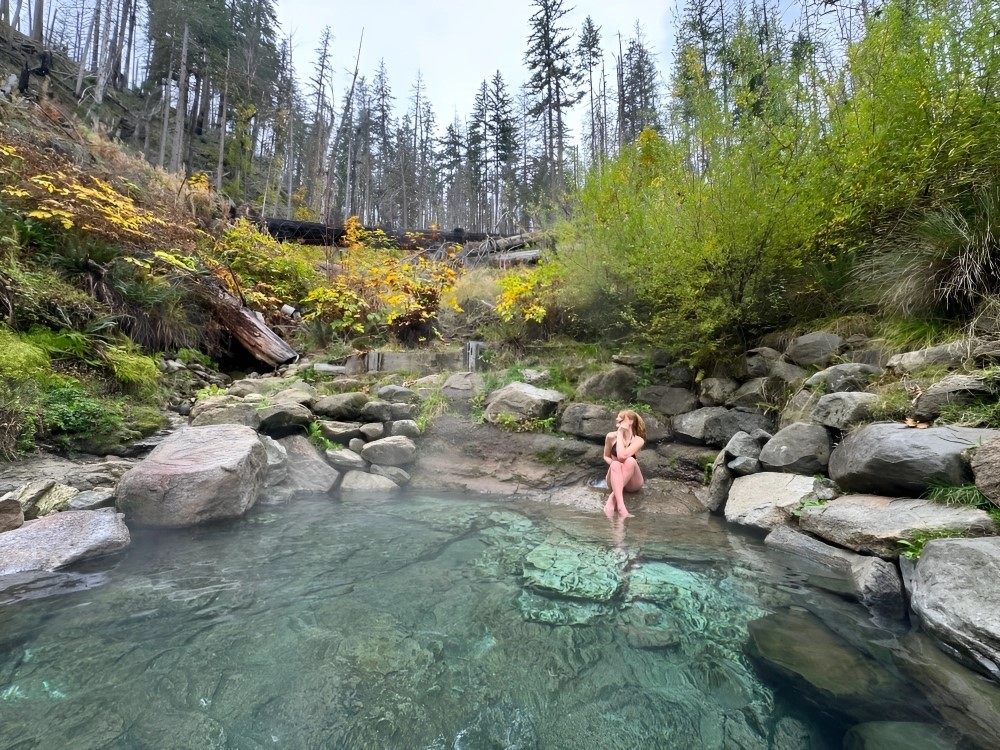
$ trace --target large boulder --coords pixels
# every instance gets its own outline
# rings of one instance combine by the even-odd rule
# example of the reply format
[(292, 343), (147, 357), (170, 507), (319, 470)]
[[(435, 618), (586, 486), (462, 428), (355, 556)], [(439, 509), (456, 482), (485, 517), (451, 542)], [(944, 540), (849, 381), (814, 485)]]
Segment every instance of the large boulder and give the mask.
[(348, 444), (353, 438), (362, 438), (362, 423), (358, 422), (347, 422), (327, 420), (319, 420), (316, 422), (323, 437), (329, 441), (343, 445)]
[(953, 404), (959, 405), (977, 402), (994, 397), (993, 389), (984, 378), (972, 375), (952, 374), (922, 391), (913, 405), (913, 415), (917, 420), (930, 421), (938, 417), (946, 405)]
[(197, 402), (190, 412), (190, 425), (196, 427), (201, 427), (213, 425), (241, 425), (256, 430), (260, 425), (260, 414), (255, 404), (226, 396), (207, 399), (203, 402)]
[(844, 440), (832, 453), (829, 465), (830, 475), (842, 489), (860, 493), (902, 496), (921, 496), (932, 481), (958, 486), (968, 483), (973, 477), (962, 451), (1000, 435), (996, 430), (944, 426), (925, 429), (913, 429), (896, 423), (878, 423), (864, 426)]
[(646, 404), (655, 412), (668, 417), (693, 411), (701, 406), (699, 400), (695, 394), (686, 388), (672, 387), (660, 385), (655, 385), (642, 389), (639, 393), (637, 398), (639, 402)]
[(281, 435), (304, 430), (313, 420), (313, 415), (307, 407), (295, 401), (288, 401), (259, 409), (260, 422), (257, 430), (272, 435)]
[(725, 516), (728, 522), (769, 530), (777, 526), (786, 524), (792, 520), (792, 511), (800, 506), (802, 498), (813, 490), (813, 481), (811, 477), (775, 472), (764, 472), (736, 478), (733, 482), (725, 508)]
[(838, 354), (845, 341), (840, 336), (824, 332), (812, 332), (794, 339), (787, 348), (785, 354), (793, 362), (801, 366), (809, 366), (813, 365), (826, 366)]
[(810, 475), (825, 473), (830, 458), (830, 436), (826, 429), (819, 425), (800, 422), (791, 425), (777, 432), (761, 451), (759, 458), (765, 470)]
[(1000, 537), (988, 537), (972, 539), (941, 539), (927, 542), (910, 580), (911, 606), (919, 618), (923, 629), (960, 653), (968, 664), (996, 680), (1000, 678), (1000, 584)]
[(335, 488), (342, 474), (325, 461), (321, 453), (304, 435), (293, 435), (282, 438), (278, 442), (285, 449), (287, 458), (287, 478), (279, 486), (277, 491), (268, 493), (267, 500), (283, 500), (299, 495), (327, 494)]
[(622, 366), (617, 366), (596, 374), (583, 381), (577, 389), (577, 397), (584, 399), (604, 400), (622, 402), (630, 402), (634, 400), (639, 381), (639, 375), (633, 368)]
[(351, 422), (360, 419), (362, 409), (368, 400), (367, 394), (355, 392), (331, 395), (320, 398), (313, 403), (312, 410), (315, 414), (337, 421)]
[(815, 390), (820, 390), (825, 393), (851, 392), (864, 390), (868, 383), (883, 371), (881, 367), (860, 363), (844, 363), (829, 367), (811, 376), (805, 383), (806, 387)]
[(863, 392), (834, 392), (822, 396), (815, 405), (811, 415), (812, 420), (818, 424), (836, 429), (843, 430), (869, 419), (873, 404), (879, 400), (879, 396), (873, 393)]
[(116, 506), (132, 522), (147, 526), (182, 527), (241, 516), (254, 505), (266, 479), (267, 457), (265, 449), (254, 430), (240, 425), (212, 425), (181, 430), (168, 437), (143, 461), (123, 476), (116, 490)]
[(346, 473), (341, 483), (340, 490), (342, 494), (357, 493), (391, 493), (399, 490), (399, 485), (386, 476), (351, 470)]
[(92, 511), (70, 511), (54, 514), (17, 529), (0, 534), (0, 576), (31, 571), (53, 571), (80, 561), (117, 552), (125, 548), (130, 543), (130, 535), (121, 515), (110, 508)]
[(604, 406), (587, 403), (571, 403), (565, 409), (560, 418), (559, 431), (596, 442), (603, 441), (607, 434), (614, 430), (616, 411)]
[(986, 512), (967, 506), (949, 506), (925, 499), (892, 498), (873, 495), (844, 495), (824, 505), (804, 507), (798, 520), (801, 528), (837, 545), (865, 554), (876, 555), (885, 559), (897, 559), (901, 550), (900, 540), (911, 540), (922, 534), (948, 534), (974, 536), (996, 534), (998, 530), (994, 521)]
[(703, 408), (673, 417), (671, 421), (671, 427), (675, 439), (682, 442), (700, 445), (705, 444), (705, 434), (706, 424), (710, 419), (727, 414), (729, 410), (723, 406), (714, 406)]
[(393, 403), (399, 403), (414, 404), (419, 403), (420, 398), (418, 394), (409, 388), (391, 384), (387, 384), (377, 389), (376, 394), (376, 398)]
[(954, 342), (948, 344), (896, 355), (889, 359), (886, 368), (898, 374), (908, 374), (925, 367), (935, 365), (951, 368), (958, 368), (970, 354), (968, 345), (963, 342)]
[(342, 449), (336, 450), (330, 449), (325, 451), (325, 456), (328, 463), (335, 468), (343, 472), (358, 471), (363, 472), (367, 470), (368, 464), (359, 454), (349, 449)]
[(550, 389), (542, 389), (520, 382), (515, 382), (507, 385), (488, 396), (484, 418), (487, 422), (496, 423), (508, 418), (518, 421), (548, 418), (565, 398), (561, 392)]
[(746, 407), (756, 409), (764, 408), (775, 403), (785, 390), (785, 383), (780, 378), (767, 376), (751, 379), (739, 387), (727, 400), (726, 405), (730, 407)]
[(13, 493), (12, 497), (22, 510), (24, 519), (32, 519), (68, 509), (68, 503), (79, 491), (74, 488), (51, 479), (39, 479), (23, 486)]
[(385, 466), (404, 466), (413, 462), (416, 457), (416, 447), (411, 439), (403, 436), (392, 436), (367, 443), (361, 451), (361, 457), (368, 462)]
[(745, 352), (745, 364), (747, 376), (751, 378), (765, 378), (770, 375), (773, 363), (782, 359), (783, 355), (778, 351), (769, 347), (759, 347)]
[(811, 420), (811, 416), (822, 395), (818, 390), (814, 390), (808, 387), (804, 387), (795, 392), (787, 402), (782, 410), (779, 420), (779, 428), (783, 428), (798, 422), (806, 422)]
[(699, 397), (700, 403), (704, 406), (708, 407), (717, 406), (722, 406), (739, 387), (739, 383), (735, 380), (731, 378), (705, 378), (700, 382)]
[(450, 375), (441, 387), (441, 395), (452, 401), (467, 401), (483, 393), (484, 389), (484, 380), (482, 376), (473, 372), (461, 372)]
[(986, 441), (972, 453), (971, 464), (976, 486), (995, 505), (1000, 506), (1000, 436)]
[(739, 432), (752, 433), (756, 430), (773, 430), (773, 419), (767, 415), (750, 409), (737, 408), (715, 413), (705, 420), (702, 439), (706, 444), (718, 447), (724, 447), (732, 437)]

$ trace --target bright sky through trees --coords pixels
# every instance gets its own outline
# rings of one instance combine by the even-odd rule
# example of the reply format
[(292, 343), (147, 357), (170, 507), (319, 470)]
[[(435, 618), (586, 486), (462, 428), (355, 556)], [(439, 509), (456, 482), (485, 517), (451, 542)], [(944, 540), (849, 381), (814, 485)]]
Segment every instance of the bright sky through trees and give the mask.
[[(292, 34), (296, 68), (302, 81), (311, 71), (323, 26), (329, 25), (335, 39), (333, 59), (338, 104), (354, 64), (362, 29), (364, 33), (360, 66), (361, 74), (371, 80), (380, 58), (384, 58), (398, 107), (409, 96), (419, 70), (441, 127), (451, 122), (456, 112), (461, 119), (470, 113), (479, 85), (500, 70), (510, 90), (516, 92), (528, 76), (523, 62), (533, 9), (530, 0), (510, 0), (500, 3), (459, 0), (429, 0), (411, 3), (394, 0), (330, 3), (319, 0), (276, 0), (283, 35)], [(567, 23), (575, 37), (588, 14), (600, 28), (604, 52), (617, 54), (618, 32), (624, 42), (633, 35), (636, 19), (641, 23), (648, 45), (655, 50), (661, 73), (668, 73), (673, 37), (673, 5), (645, 0), (617, 0), (614, 4), (596, 0), (567, 1)], [(614, 61), (608, 53), (606, 70), (610, 88), (614, 83)]]

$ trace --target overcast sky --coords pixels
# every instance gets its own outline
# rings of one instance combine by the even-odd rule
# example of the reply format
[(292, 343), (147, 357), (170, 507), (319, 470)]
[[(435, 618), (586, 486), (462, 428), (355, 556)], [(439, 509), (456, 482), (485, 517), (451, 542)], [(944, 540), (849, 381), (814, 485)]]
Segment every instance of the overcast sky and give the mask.
[[(294, 64), (301, 81), (309, 77), (323, 27), (329, 25), (334, 38), (333, 53), (337, 107), (349, 81), (363, 28), (360, 71), (370, 82), (380, 59), (384, 57), (398, 113), (404, 111), (419, 69), (440, 127), (451, 122), (456, 112), (462, 121), (470, 114), (478, 85), (499, 69), (513, 96), (528, 77), (523, 61), (533, 7), (530, 0), (485, 1), (481, 0), (353, 0), (344, 3), (319, 0), (276, 0), (283, 35), (291, 35), (294, 47)], [(572, 8), (562, 22), (576, 35), (588, 14), (601, 29), (603, 50), (617, 49), (617, 34), (630, 39), (636, 20), (640, 22), (648, 44), (656, 53), (661, 74), (667, 75), (673, 38), (673, 4), (644, 0), (578, 0), (574, 3), (567, 0), (564, 7)], [(606, 54), (609, 86), (613, 84), (614, 64)]]

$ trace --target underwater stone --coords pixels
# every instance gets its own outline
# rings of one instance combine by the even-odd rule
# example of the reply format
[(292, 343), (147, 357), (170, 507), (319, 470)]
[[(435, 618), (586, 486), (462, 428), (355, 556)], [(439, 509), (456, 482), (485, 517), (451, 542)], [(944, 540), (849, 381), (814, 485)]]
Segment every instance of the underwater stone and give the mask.
[(612, 609), (607, 605), (603, 605), (592, 602), (583, 602), (564, 599), (552, 599), (524, 589), (517, 599), (517, 605), (525, 620), (554, 625), (585, 625), (611, 613)]
[(603, 602), (612, 599), (619, 591), (622, 581), (620, 572), (621, 562), (617, 555), (611, 551), (595, 546), (585, 546), (567, 538), (555, 542), (547, 541), (534, 548), (526, 557), (523, 572), (527, 585), (539, 590), (548, 591), (565, 597)]

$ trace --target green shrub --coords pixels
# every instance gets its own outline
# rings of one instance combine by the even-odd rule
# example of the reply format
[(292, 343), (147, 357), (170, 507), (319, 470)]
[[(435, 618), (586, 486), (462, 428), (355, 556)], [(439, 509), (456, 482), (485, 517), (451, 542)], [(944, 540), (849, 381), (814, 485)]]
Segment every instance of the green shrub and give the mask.
[(966, 535), (961, 531), (956, 529), (937, 529), (939, 530), (919, 531), (915, 531), (910, 538), (897, 540), (897, 544), (900, 548), (900, 555), (910, 560), (916, 561), (920, 557), (925, 546), (928, 542), (935, 539), (952, 538), (959, 538)]
[(60, 386), (43, 394), (40, 400), (40, 436), (57, 447), (68, 450), (95, 445), (107, 446), (116, 442), (115, 437), (123, 427), (122, 409), (120, 405), (110, 399), (98, 399), (78, 384)]

